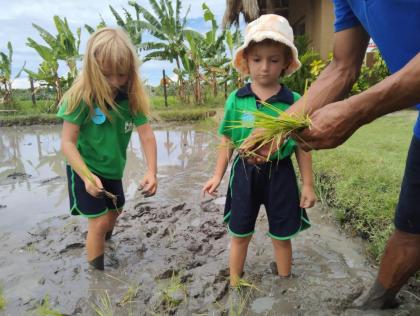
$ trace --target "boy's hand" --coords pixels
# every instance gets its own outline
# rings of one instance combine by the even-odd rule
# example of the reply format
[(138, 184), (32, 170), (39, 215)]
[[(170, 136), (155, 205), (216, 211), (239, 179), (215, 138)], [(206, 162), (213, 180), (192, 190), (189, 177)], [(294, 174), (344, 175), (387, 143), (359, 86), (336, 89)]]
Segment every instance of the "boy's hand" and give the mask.
[(205, 183), (202, 190), (202, 195), (204, 199), (205, 193), (206, 193), (210, 195), (211, 196), (216, 197), (218, 192), (217, 193), (217, 188), (219, 187), (221, 180), (221, 178), (216, 176), (213, 176), (212, 178)]
[(139, 190), (141, 190), (144, 197), (148, 197), (152, 196), (156, 193), (157, 187), (157, 180), (156, 175), (148, 171), (140, 182), (140, 186)]
[(317, 198), (312, 185), (303, 185), (302, 190), (300, 201), (300, 207), (303, 208), (309, 208), (313, 207), (317, 199)]
[(91, 179), (93, 179), (93, 181), (92, 181), (88, 179), (84, 179), (85, 187), (86, 191), (92, 196), (96, 198), (101, 198), (103, 195), (104, 191), (103, 186), (101, 181), (96, 175), (92, 174), (91, 175)]

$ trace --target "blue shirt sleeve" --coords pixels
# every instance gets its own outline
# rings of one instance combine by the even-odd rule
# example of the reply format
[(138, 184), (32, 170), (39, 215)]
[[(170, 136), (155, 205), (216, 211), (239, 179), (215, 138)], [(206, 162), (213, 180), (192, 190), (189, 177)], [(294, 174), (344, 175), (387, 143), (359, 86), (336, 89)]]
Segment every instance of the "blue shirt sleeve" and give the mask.
[(335, 32), (337, 32), (354, 27), (361, 24), (360, 23), (360, 22), (353, 12), (347, 0), (333, 0), (334, 4), (335, 14), (335, 21), (334, 25), (335, 29)]

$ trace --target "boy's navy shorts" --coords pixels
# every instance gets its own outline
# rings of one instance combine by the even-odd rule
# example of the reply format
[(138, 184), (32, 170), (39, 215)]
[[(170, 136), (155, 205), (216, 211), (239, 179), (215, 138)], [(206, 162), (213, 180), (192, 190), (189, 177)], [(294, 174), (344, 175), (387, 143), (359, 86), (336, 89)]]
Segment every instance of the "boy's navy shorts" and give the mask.
[(420, 140), (414, 136), (413, 136), (408, 153), (406, 164), (406, 167), (402, 183), (401, 190), (394, 221), (396, 228), (407, 233), (420, 234)]
[(125, 202), (125, 199), (121, 180), (114, 180), (106, 179), (98, 175), (95, 175), (100, 179), (105, 190), (117, 196), (116, 206), (111, 199), (105, 196), (97, 198), (92, 196), (86, 191), (84, 182), (74, 170), (68, 165), (67, 166), (68, 189), (70, 200), (71, 215), (79, 215), (92, 218), (100, 216), (108, 212), (109, 210), (120, 211)]
[(288, 240), (299, 232), (309, 227), (310, 225), (305, 209), (299, 207), (300, 202), (299, 193), (293, 165), (289, 157), (282, 160), (274, 161), (259, 165), (252, 165), (247, 163), (246, 160), (237, 156), (234, 161), (231, 172), (228, 191), (226, 200), (224, 216), (224, 221), (228, 223), (229, 231), (233, 236), (240, 237), (245, 237), (253, 235), (256, 221), (261, 204), (265, 205), (269, 226), (269, 230), (268, 235), (273, 238), (281, 240)]

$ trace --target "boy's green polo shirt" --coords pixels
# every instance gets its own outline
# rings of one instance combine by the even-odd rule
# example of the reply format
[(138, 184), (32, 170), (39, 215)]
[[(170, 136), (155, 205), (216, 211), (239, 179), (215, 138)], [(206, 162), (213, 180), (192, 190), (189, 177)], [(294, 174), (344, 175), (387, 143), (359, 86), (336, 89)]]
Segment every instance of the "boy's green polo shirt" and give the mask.
[[(224, 118), (223, 119), (218, 130), (219, 134), (227, 136), (233, 143), (236, 148), (240, 146), (245, 139), (249, 136), (253, 129), (253, 128), (238, 127), (232, 128), (232, 126), (236, 126), (238, 121), (244, 121), (252, 124), (254, 117), (248, 112), (261, 111), (272, 116), (276, 116), (279, 114), (260, 104), (256, 101), (258, 98), (251, 89), (250, 82), (247, 85), (231, 93), (226, 102)], [(282, 85), (282, 89), (275, 95), (269, 98), (266, 102), (269, 103), (283, 111), (287, 110), (290, 106), (300, 98), (299, 94), (290, 90), (286, 86)], [(291, 155), (294, 151), (296, 147), (295, 141), (290, 138), (270, 157), (270, 160), (276, 160), (283, 159)], [(244, 113), (245, 111), (249, 113)]]
[(92, 116), (89, 112), (89, 108), (85, 102), (81, 102), (77, 109), (71, 113), (66, 113), (67, 105), (66, 101), (63, 101), (56, 116), (81, 127), (77, 143), (77, 147), (85, 163), (91, 171), (107, 179), (118, 180), (122, 178), (126, 160), (126, 151), (131, 135), (134, 126), (139, 126), (148, 122), (147, 117), (141, 113), (134, 115), (130, 111), (128, 99), (126, 95), (121, 94), (117, 96), (116, 101), (118, 108), (118, 113), (110, 108), (110, 114), (112, 121), (103, 116), (102, 112), (97, 112)]

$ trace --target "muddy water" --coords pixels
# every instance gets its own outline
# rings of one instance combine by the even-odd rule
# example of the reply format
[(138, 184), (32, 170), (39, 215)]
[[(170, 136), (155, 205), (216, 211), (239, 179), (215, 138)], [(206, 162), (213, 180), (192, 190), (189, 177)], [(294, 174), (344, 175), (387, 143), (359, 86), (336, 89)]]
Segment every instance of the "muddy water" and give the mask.
[[(63, 160), (59, 152), (59, 126), (0, 128), (0, 280), (7, 303), (4, 315), (31, 315), (42, 305), (69, 315), (97, 315), (94, 309), (119, 315), (167, 314), (186, 315), (224, 315), (233, 310), (232, 298), (229, 294), (227, 266), (229, 239), (222, 221), (223, 197), (215, 200), (202, 200), (200, 196), (201, 185), (212, 172), (217, 141), (214, 134), (196, 131), (193, 126), (178, 127), (172, 126), (155, 127), (158, 144), (159, 184), (158, 195), (145, 199), (138, 194), (137, 187), (146, 164), (137, 137), (133, 137), (128, 150), (128, 160), (124, 181), (127, 203), (114, 234), (106, 249), (106, 273), (91, 272), (85, 261), (84, 239), (86, 235), (86, 220), (68, 216), (68, 202)], [(250, 247), (244, 277), (257, 287), (243, 293), (241, 315), (420, 315), (420, 309), (408, 286), (401, 295), (403, 303), (397, 310), (362, 312), (347, 309), (349, 305), (372, 281), (376, 272), (365, 259), (363, 245), (341, 234), (322, 207), (315, 207), (308, 212), (314, 226), (294, 239), (293, 279), (280, 280), (270, 272), (269, 264), (272, 259), (271, 241), (265, 236), (267, 228), (265, 215), (261, 211), (255, 236)], [(226, 192), (226, 180), (219, 191)]]

